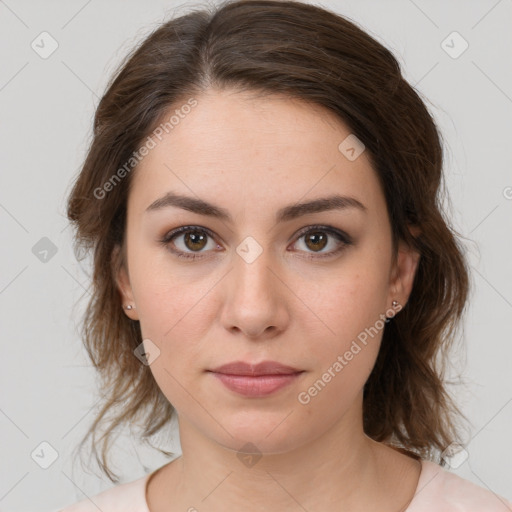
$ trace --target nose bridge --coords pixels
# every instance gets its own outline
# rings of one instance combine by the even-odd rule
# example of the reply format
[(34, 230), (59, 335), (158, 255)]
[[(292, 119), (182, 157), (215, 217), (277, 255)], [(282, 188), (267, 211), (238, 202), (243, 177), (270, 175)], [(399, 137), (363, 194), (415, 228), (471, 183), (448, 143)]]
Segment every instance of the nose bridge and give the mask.
[(222, 322), (224, 327), (231, 330), (235, 327), (251, 338), (258, 337), (270, 327), (272, 332), (283, 330), (286, 316), (284, 312), (285, 308), (280, 296), (279, 283), (275, 270), (275, 263), (273, 259), (273, 252), (266, 242), (260, 243), (251, 237), (247, 237), (237, 246), (233, 261), (234, 268), (230, 274), (230, 282), (222, 313)]
[(274, 265), (272, 261), (272, 251), (269, 245), (265, 245), (264, 241), (259, 241), (251, 236), (247, 236), (236, 248), (234, 280), (235, 279), (235, 286), (239, 291), (243, 291), (244, 297), (248, 295), (255, 298), (266, 298), (270, 300), (273, 290), (273, 282), (276, 278), (272, 269)]

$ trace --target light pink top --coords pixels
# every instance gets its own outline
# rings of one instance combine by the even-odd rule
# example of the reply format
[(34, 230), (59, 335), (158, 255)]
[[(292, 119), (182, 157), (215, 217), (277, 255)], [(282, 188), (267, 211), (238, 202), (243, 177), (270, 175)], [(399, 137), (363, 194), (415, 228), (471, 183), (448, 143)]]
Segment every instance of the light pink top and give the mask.
[[(512, 512), (512, 502), (494, 493), (452, 473), (433, 462), (423, 460), (421, 473), (415, 495), (405, 512)], [(128, 483), (118, 485), (102, 492), (91, 498), (83, 500), (58, 512), (112, 512), (150, 512), (145, 497), (146, 483), (152, 473), (139, 479)]]

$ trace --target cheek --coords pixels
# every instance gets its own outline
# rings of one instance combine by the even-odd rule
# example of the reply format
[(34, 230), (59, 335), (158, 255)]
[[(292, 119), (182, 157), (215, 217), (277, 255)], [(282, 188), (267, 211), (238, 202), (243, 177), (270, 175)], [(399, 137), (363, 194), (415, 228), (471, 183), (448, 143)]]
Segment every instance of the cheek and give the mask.
[(191, 390), (190, 383), (197, 381), (198, 373), (202, 370), (201, 363), (202, 340), (206, 338), (201, 327), (204, 323), (204, 302), (200, 301), (197, 288), (189, 287), (189, 283), (183, 283), (174, 278), (160, 278), (154, 268), (139, 287), (137, 297), (141, 305), (139, 309), (140, 326), (143, 339), (149, 339), (158, 347), (159, 355), (149, 367), (158, 386), (169, 402), (178, 410), (185, 410), (190, 407), (190, 395), (186, 390)]
[[(190, 273), (178, 273), (167, 264), (153, 261), (152, 264), (134, 265), (132, 282), (137, 303), (141, 332), (143, 339), (149, 338), (159, 349), (161, 357), (151, 365), (152, 371), (165, 379), (169, 380), (168, 372), (181, 377), (190, 376), (199, 369), (204, 342), (207, 338), (208, 331), (215, 320), (211, 299), (215, 293), (215, 284), (219, 278), (200, 276), (197, 272), (193, 278)], [(173, 382), (167, 382), (167, 388)]]
[[(317, 363), (314, 377), (328, 383), (330, 389), (355, 389), (363, 386), (372, 369), (378, 354), (385, 324), (383, 317), (386, 307), (387, 286), (386, 271), (378, 261), (370, 258), (354, 258), (353, 264), (348, 265), (328, 281), (323, 281), (322, 287), (316, 287), (307, 295), (310, 308), (314, 314), (308, 316), (316, 325), (321, 318), (322, 334), (317, 337), (311, 336), (308, 349)], [(303, 324), (302, 328), (307, 331), (307, 326)]]
[(361, 391), (371, 372), (379, 352), (385, 322), (381, 318), (381, 302), (374, 287), (365, 281), (356, 276), (349, 280), (344, 280), (342, 284), (331, 284), (328, 295), (318, 296), (313, 303), (318, 305), (317, 313), (329, 330), (324, 330), (324, 335), (317, 338), (310, 337), (306, 351), (309, 355), (313, 371), (300, 390), (302, 394), (297, 401), (309, 409), (310, 414), (320, 414), (327, 422), (334, 421), (341, 411), (346, 411)]
[(130, 263), (130, 269), (133, 292), (137, 300), (137, 306), (143, 335), (149, 337), (153, 336), (159, 339), (171, 335), (181, 321), (187, 317), (187, 313), (193, 311), (194, 305), (199, 299), (201, 286), (197, 286), (197, 280), (192, 280), (184, 273), (179, 271), (179, 265), (171, 266), (169, 256), (164, 248), (145, 248), (142, 243), (140, 247), (135, 248)]
[(326, 325), (334, 338), (342, 342), (354, 338), (363, 330), (372, 326), (379, 319), (379, 315), (385, 311), (385, 304), (387, 289), (382, 273), (373, 270), (368, 265), (365, 270), (347, 271), (325, 282), (322, 288), (317, 288), (313, 294), (309, 294), (308, 299), (311, 309)]

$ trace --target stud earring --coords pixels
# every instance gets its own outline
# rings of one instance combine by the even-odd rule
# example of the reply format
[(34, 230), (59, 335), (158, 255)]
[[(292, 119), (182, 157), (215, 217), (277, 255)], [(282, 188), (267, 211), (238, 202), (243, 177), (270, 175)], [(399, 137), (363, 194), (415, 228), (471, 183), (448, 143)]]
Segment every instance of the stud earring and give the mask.
[(133, 305), (127, 305), (125, 308), (125, 309), (130, 310), (135, 308), (135, 305), (131, 306)]
[[(392, 302), (392, 307), (393, 309), (397, 307), (399, 305), (398, 301), (394, 300)], [(389, 323), (394, 316), (395, 316), (394, 314), (390, 317), (389, 317), (386, 315), (385, 323)]]

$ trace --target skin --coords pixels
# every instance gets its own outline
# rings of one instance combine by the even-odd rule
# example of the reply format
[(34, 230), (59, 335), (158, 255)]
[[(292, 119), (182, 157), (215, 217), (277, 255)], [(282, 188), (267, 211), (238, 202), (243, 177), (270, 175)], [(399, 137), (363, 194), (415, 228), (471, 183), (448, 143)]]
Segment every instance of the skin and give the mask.
[[(158, 347), (160, 354), (149, 366), (159, 387), (178, 412), (182, 456), (153, 473), (147, 488), (147, 501), (151, 512), (199, 510), (286, 510), (331, 511), (404, 510), (416, 491), (421, 463), (364, 435), (362, 420), (363, 387), (375, 363), (382, 336), (381, 329), (307, 405), (296, 398), (314, 384), (361, 333), (390, 311), (393, 299), (404, 307), (410, 294), (419, 255), (401, 243), (394, 261), (390, 225), (383, 192), (365, 151), (352, 162), (337, 147), (352, 132), (331, 113), (316, 106), (281, 96), (258, 98), (246, 92), (210, 90), (196, 97), (198, 104), (147, 155), (133, 174), (127, 209), (127, 263), (116, 278), (124, 303), (137, 306), (124, 314), (139, 321), (143, 337)], [(249, 398), (233, 393), (206, 370), (236, 360), (255, 362), (274, 360), (305, 371), (291, 385), (265, 398)], [(276, 225), (274, 215), (281, 207), (334, 194), (354, 197), (366, 206), (366, 213), (353, 208), (313, 213)], [(151, 203), (170, 191), (206, 200), (231, 212), (233, 223), (173, 207), (145, 213)], [(342, 243), (329, 233), (327, 246), (308, 244), (299, 231), (317, 223), (346, 232), (354, 241), (327, 259), (317, 255), (333, 253)], [(158, 241), (175, 228), (188, 225), (207, 228), (215, 235), (196, 247), (180, 233), (167, 248)], [(235, 251), (248, 235), (257, 241), (263, 252), (250, 264)], [(263, 455), (254, 465), (244, 464), (236, 454), (249, 442)], [(180, 260), (168, 247), (201, 256), (196, 260)]]

